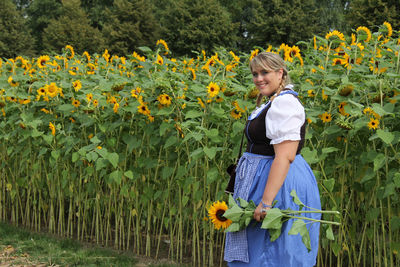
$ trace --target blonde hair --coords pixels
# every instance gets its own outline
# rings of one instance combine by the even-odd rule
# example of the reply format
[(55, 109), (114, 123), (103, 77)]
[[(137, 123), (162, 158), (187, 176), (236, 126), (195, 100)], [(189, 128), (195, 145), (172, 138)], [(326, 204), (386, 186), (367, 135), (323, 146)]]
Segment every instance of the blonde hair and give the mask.
[[(274, 96), (271, 97), (271, 102), (291, 81), (284, 60), (277, 54), (270, 52), (262, 52), (254, 57), (250, 62), (250, 70), (252, 71), (255, 69), (260, 69), (268, 71), (278, 71), (281, 69), (283, 70), (282, 79), (280, 84)], [(257, 106), (259, 106), (262, 100), (263, 95), (259, 94), (257, 98)]]

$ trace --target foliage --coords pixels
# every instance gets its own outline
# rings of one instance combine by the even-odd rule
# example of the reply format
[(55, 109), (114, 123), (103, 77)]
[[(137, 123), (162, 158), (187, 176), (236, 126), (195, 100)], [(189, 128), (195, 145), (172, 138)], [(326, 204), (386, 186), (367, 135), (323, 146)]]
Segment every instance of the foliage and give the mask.
[(23, 55), (28, 56), (33, 54), (33, 47), (31, 41), (31, 36), (28, 29), (25, 25), (25, 20), (22, 16), (20, 12), (16, 10), (16, 6), (9, 0), (5, 0), (0, 2), (0, 10), (3, 10), (0, 14), (0, 57), (15, 57), (18, 55)]
[(348, 14), (346, 16), (346, 20), (348, 23), (350, 28), (356, 28), (359, 26), (363, 25), (375, 30), (378, 25), (380, 25), (385, 21), (390, 21), (395, 29), (400, 28), (400, 1), (382, 0), (377, 0), (373, 1), (369, 0), (353, 0), (350, 1)]
[(113, 7), (107, 8), (105, 13), (106, 21), (103, 28), (103, 33), (110, 51), (120, 55), (127, 55), (136, 49), (141, 46), (149, 46), (154, 43), (159, 37), (159, 35), (155, 19), (152, 8), (148, 1), (144, 0), (135, 1), (121, 0), (115, 0)]
[(169, 1), (165, 4), (167, 9), (158, 11), (161, 17), (160, 24), (162, 27), (162, 32), (161, 36), (169, 42), (171, 49), (179, 55), (192, 55), (192, 51), (206, 50), (211, 51), (218, 46), (228, 46), (236, 40), (235, 34), (237, 25), (233, 23), (229, 14), (216, 0), (210, 0), (192, 1), (183, 0), (179, 1)]
[[(273, 206), (272, 208), (268, 210), (266, 215), (262, 221), (260, 228), (269, 230), (270, 236), (270, 241), (273, 242), (281, 236), (282, 225), (289, 220), (294, 220), (288, 234), (291, 235), (295, 235), (300, 234), (302, 238), (303, 243), (310, 252), (311, 248), (311, 243), (307, 224), (315, 223), (328, 224), (329, 231), (332, 231), (331, 225), (340, 225), (340, 223), (333, 221), (326, 221), (300, 215), (302, 214), (308, 214), (315, 213), (340, 215), (340, 212), (336, 211), (324, 211), (305, 206), (298, 197), (296, 191), (293, 189), (290, 194), (292, 197), (295, 204), (298, 205), (298, 210), (287, 209), (283, 210)], [(224, 232), (237, 232), (251, 226), (250, 224), (253, 220), (254, 212), (257, 206), (252, 200), (248, 202), (246, 200), (239, 198), (235, 201), (231, 195), (229, 195), (229, 208), (224, 212), (223, 216), (232, 221), (231, 225)], [(306, 209), (303, 210), (304, 206)]]
[[(198, 57), (173, 57), (166, 42), (159, 40), (153, 48), (145, 47), (123, 57), (112, 55), (106, 49), (100, 54), (72, 53), (74, 48), (67, 46), (57, 55), (24, 58), (2, 59), (0, 69), (0, 132), (0, 219), (61, 235), (96, 242), (158, 258), (161, 245), (168, 245), (170, 259), (182, 261), (185, 254), (191, 256), (193, 266), (211, 266), (220, 259), (224, 238), (206, 219), (206, 210), (212, 199), (223, 199), (227, 180), (226, 167), (238, 153), (245, 117), (255, 106), (254, 86), (248, 68), (249, 59), (256, 54), (257, 50), (237, 55), (221, 47), (216, 53), (198, 51)], [(355, 29), (352, 37), (336, 31), (303, 42), (303, 49), (285, 44), (265, 49), (279, 54), (285, 59), (293, 82), (305, 107), (308, 121), (306, 140), (302, 155), (310, 164), (317, 178), (323, 209), (343, 211), (341, 225), (332, 231), (322, 226), (318, 261), (320, 265), (355, 266), (370, 266), (378, 262), (399, 266), (400, 235), (399, 160), (400, 131), (398, 122), (400, 69), (398, 32), (386, 22), (372, 33), (367, 27)], [(324, 214), (324, 220), (333, 220), (332, 215)]]
[(64, 0), (63, 2), (62, 15), (55, 19), (50, 20), (48, 26), (43, 31), (42, 37), (43, 43), (43, 49), (48, 53), (52, 51), (59, 51), (67, 44), (72, 45), (78, 52), (82, 53), (83, 51), (98, 52), (103, 49), (103, 40), (99, 30), (90, 26), (90, 22), (82, 8), (80, 8), (80, 0)]
[(52, 19), (56, 19), (61, 15), (62, 11), (62, 5), (61, 0), (40, 0), (42, 1), (33, 0), (26, 9), (27, 18), (28, 22), (29, 29), (30, 29), (34, 38), (35, 48), (38, 52), (43, 53), (43, 40), (42, 35), (44, 30), (49, 24)]

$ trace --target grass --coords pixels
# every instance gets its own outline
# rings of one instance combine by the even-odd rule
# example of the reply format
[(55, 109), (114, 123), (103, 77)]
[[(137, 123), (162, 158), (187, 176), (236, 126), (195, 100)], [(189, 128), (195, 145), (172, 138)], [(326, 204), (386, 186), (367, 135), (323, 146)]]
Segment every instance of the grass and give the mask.
[(96, 266), (137, 266), (160, 267), (176, 267), (179, 265), (169, 264), (154, 264), (140, 263), (133, 253), (118, 251), (101, 247), (91, 244), (85, 244), (71, 239), (61, 238), (46, 234), (33, 232), (0, 222), (0, 265), (4, 264), (15, 265), (37, 264), (37, 266), (83, 266), (87, 267)]

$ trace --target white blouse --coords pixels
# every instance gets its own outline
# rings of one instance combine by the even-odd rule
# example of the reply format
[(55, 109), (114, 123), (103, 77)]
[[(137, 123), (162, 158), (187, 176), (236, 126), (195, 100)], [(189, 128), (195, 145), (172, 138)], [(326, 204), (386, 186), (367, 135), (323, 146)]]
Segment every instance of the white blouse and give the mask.
[[(270, 108), (267, 113), (265, 120), (266, 126), (266, 134), (267, 138), (271, 139), (270, 144), (278, 144), (286, 140), (297, 141), (301, 140), (300, 134), (300, 130), (305, 120), (305, 113), (304, 108), (295, 96), (291, 94), (285, 94), (276, 97), (272, 102)], [(266, 104), (264, 104), (251, 113), (249, 118), (250, 120), (254, 118), (262, 111)]]

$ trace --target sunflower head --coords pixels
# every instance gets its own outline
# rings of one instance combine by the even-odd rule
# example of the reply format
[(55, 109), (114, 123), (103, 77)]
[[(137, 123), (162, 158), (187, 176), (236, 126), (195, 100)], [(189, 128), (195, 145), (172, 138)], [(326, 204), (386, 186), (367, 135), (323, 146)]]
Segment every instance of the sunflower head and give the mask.
[(371, 36), (371, 32), (367, 27), (363, 26), (361, 26), (357, 28), (356, 33), (357, 31), (357, 36), (359, 41), (369, 42), (371, 40), (372, 34)]
[(209, 98), (213, 98), (213, 97), (217, 96), (220, 90), (220, 89), (219, 85), (213, 82), (210, 82), (210, 83), (207, 87), (208, 94)]
[(224, 229), (228, 228), (232, 221), (228, 219), (223, 216), (225, 212), (228, 208), (225, 202), (215, 201), (210, 207), (208, 211), (208, 216), (214, 225), (215, 229)]
[(388, 38), (392, 36), (393, 32), (393, 30), (391, 24), (389, 22), (385, 21), (383, 24), (384, 27), (382, 29), (383, 33), (384, 33), (386, 38)]
[(370, 118), (370, 122), (368, 123), (368, 127), (370, 130), (374, 130), (378, 128), (379, 126), (379, 120), (374, 118)]

